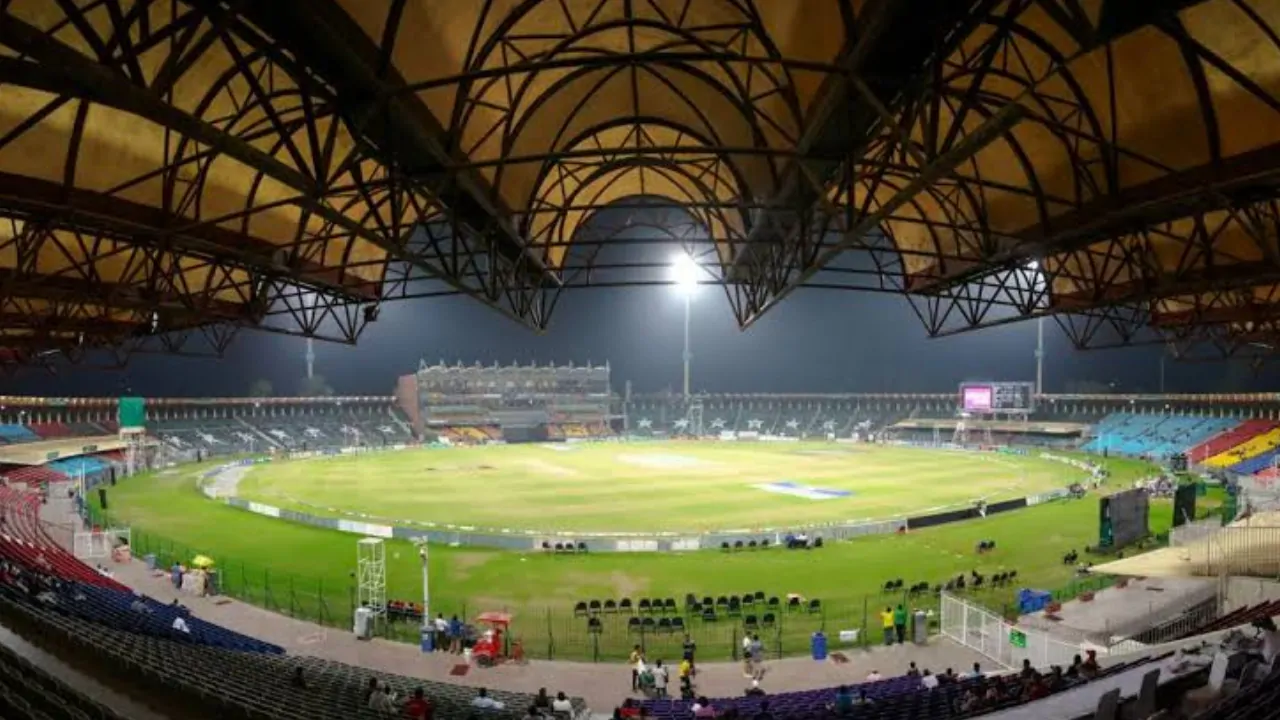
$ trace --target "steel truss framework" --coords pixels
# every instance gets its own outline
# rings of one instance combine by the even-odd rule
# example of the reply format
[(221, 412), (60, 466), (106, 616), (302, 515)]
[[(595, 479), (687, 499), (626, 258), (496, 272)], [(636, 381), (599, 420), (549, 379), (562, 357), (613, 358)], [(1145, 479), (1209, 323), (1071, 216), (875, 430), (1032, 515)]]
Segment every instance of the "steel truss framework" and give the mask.
[[(905, 294), (932, 336), (1051, 315), (1079, 348), (1161, 341), (1185, 356), (1259, 354), (1278, 346), (1280, 263), (1277, 236), (1280, 88), (1280, 17), (1262, 0), (943, 0), (771, 3), (761, 0), (483, 0), (441, 9), (401, 0), (72, 0), (55, 3), (0, 3), (0, 146), (0, 368), (96, 359), (114, 367), (136, 352), (221, 353), (243, 328), (354, 342), (385, 300), (465, 294), (534, 329), (544, 328), (566, 289), (664, 283), (673, 252), (691, 253), (746, 327), (798, 287)], [(1182, 105), (1163, 104), (1146, 85), (1180, 77)], [(1220, 41), (1225, 33), (1254, 40), (1247, 53)]]

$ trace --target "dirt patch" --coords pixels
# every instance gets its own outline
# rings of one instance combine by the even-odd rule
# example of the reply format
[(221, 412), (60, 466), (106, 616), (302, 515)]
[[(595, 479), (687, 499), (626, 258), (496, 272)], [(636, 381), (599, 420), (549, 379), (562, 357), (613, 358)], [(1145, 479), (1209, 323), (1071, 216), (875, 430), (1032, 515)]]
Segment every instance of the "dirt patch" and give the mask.
[(491, 553), (483, 553), (479, 552), (469, 553), (468, 552), (450, 554), (450, 570), (454, 580), (460, 581), (469, 578), (471, 569), (479, 567), (490, 561), (495, 556)]
[[(621, 571), (613, 571), (604, 579), (599, 574), (577, 573), (565, 573), (554, 594), (567, 602), (593, 598), (604, 599), (608, 598), (637, 597), (648, 589), (649, 583), (647, 579), (634, 576)], [(595, 589), (601, 585), (604, 580), (609, 589), (603, 595)]]
[(685, 469), (708, 466), (712, 464), (695, 457), (674, 454), (654, 453), (639, 454), (631, 453), (626, 453), (616, 456), (619, 462), (645, 468), (662, 470)]

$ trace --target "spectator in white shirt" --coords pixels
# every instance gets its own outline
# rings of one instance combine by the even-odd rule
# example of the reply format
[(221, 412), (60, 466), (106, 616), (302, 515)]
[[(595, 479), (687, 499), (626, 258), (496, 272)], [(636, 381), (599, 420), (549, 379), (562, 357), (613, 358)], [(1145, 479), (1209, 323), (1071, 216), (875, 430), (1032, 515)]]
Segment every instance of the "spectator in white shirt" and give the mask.
[(500, 710), (504, 708), (504, 704), (487, 696), (487, 689), (480, 688), (476, 696), (471, 702), (471, 706), (480, 709), (489, 709)]
[(551, 707), (553, 712), (558, 713), (562, 713), (573, 714), (573, 707), (571, 702), (566, 696), (564, 692), (559, 692), (556, 698), (552, 703)]
[(883, 679), (883, 677), (878, 671), (873, 669), (867, 676), (866, 679), (867, 682), (874, 682), (879, 681)]

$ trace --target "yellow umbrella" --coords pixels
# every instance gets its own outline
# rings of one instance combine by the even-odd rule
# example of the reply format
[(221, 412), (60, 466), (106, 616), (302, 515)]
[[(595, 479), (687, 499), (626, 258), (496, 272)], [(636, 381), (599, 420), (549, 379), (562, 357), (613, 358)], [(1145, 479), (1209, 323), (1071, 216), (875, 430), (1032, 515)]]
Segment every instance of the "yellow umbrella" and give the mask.
[(213, 566), (215, 564), (214, 560), (204, 555), (199, 555), (192, 559), (192, 566), (197, 568), (206, 569)]

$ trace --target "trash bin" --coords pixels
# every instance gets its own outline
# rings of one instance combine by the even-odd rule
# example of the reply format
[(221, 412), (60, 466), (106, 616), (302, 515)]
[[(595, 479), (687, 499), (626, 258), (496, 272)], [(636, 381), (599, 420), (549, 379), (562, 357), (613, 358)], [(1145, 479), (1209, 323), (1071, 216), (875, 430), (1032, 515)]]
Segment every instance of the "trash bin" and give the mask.
[(917, 610), (913, 615), (913, 629), (912, 638), (914, 643), (919, 644), (926, 644), (928, 640), (928, 621), (927, 614), (922, 610)]
[(150, 553), (144, 556), (144, 561), (148, 571), (155, 571), (157, 567), (157, 559), (155, 553)]
[(219, 594), (220, 588), (220, 576), (217, 570), (211, 569), (206, 572), (205, 592), (206, 596), (215, 596)]
[(356, 609), (354, 619), (354, 633), (358, 639), (368, 640), (372, 637), (373, 612), (370, 608), (364, 607)]
[(827, 657), (827, 640), (823, 632), (819, 631), (812, 634), (811, 641), (811, 652), (812, 658), (816, 661), (824, 661)]
[(424, 625), (420, 629), (420, 648), (423, 653), (431, 653), (434, 651), (435, 635), (434, 629), (430, 624)]

